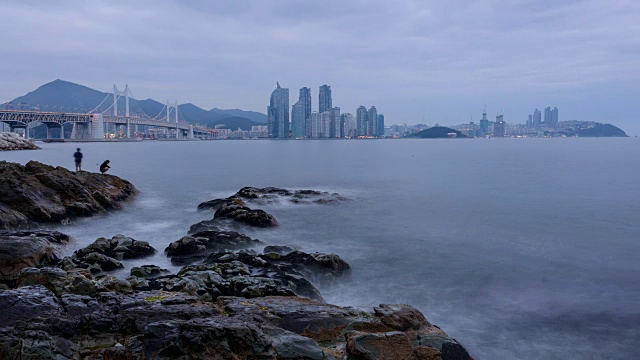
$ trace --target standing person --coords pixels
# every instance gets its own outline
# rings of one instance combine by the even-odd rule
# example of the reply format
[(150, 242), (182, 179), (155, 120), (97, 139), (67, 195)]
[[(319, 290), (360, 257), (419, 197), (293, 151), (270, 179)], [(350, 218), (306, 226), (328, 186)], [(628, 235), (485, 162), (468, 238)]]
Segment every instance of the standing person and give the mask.
[(76, 172), (82, 171), (81, 170), (81, 164), (83, 156), (83, 155), (80, 150), (80, 148), (77, 148), (77, 150), (73, 155), (75, 160), (75, 164)]
[(109, 160), (105, 160), (100, 166), (100, 170), (102, 174), (106, 173), (110, 168), (110, 166), (108, 165), (110, 162)]

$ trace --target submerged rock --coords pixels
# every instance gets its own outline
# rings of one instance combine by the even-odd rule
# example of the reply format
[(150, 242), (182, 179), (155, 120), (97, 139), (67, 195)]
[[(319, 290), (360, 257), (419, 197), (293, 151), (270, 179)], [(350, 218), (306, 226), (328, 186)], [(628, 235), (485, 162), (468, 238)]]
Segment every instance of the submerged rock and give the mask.
[(68, 218), (88, 216), (111, 209), (121, 208), (123, 201), (128, 199), (136, 193), (136, 189), (131, 183), (116, 176), (86, 172), (79, 172), (75, 173), (61, 167), (53, 167), (32, 160), (25, 165), (3, 161), (0, 162), (0, 228), (4, 228), (27, 224), (29, 222), (58, 222)]

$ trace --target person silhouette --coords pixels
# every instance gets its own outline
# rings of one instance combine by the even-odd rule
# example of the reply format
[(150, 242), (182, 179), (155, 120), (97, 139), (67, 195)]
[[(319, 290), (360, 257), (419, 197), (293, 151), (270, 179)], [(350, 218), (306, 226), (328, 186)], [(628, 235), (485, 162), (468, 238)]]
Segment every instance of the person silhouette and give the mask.
[(76, 172), (82, 171), (81, 170), (81, 166), (83, 155), (80, 150), (82, 149), (78, 148), (77, 147), (77, 151), (72, 155), (74, 156)]
[(110, 162), (109, 160), (105, 160), (100, 166), (100, 171), (103, 175), (104, 174), (110, 169), (110, 166), (108, 165)]

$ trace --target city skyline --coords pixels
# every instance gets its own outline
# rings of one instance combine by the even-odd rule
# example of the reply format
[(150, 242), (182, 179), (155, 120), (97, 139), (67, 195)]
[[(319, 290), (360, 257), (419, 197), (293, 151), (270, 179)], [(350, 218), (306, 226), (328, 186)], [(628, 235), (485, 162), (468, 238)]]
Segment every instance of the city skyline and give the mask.
[[(493, 117), (501, 107), (508, 118), (525, 122), (534, 104), (552, 103), (563, 111), (563, 118), (616, 124), (632, 134), (640, 134), (640, 124), (636, 119), (634, 94), (640, 93), (640, 71), (636, 68), (640, 45), (640, 2), (625, 1), (615, 3), (594, 1), (501, 3), (487, 1), (411, 3), (369, 2), (365, 8), (357, 1), (331, 1), (321, 4), (286, 1), (275, 3), (249, 1), (242, 4), (199, 2), (180, 3), (171, 1), (124, 3), (98, 1), (90, 4), (62, 1), (54, 3), (7, 2), (2, 5), (5, 16), (4, 40), (0, 53), (6, 70), (0, 82), (0, 101), (7, 101), (57, 77), (106, 91), (113, 83), (136, 84), (138, 98), (186, 99), (203, 108), (236, 108), (264, 112), (264, 93), (271, 90), (276, 77), (283, 83), (330, 84), (340, 91), (342, 109), (356, 109), (364, 100), (385, 109), (386, 118), (397, 123), (458, 123), (486, 105)], [(538, 50), (554, 56), (530, 56)], [(373, 21), (381, 25), (375, 27), (367, 26)], [(48, 25), (55, 19), (55, 30)]]

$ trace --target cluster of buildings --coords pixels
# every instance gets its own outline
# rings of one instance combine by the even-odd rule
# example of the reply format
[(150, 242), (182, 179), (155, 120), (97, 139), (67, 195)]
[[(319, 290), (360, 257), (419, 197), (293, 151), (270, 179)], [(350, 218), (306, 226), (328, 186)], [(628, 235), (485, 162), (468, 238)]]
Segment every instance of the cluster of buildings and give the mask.
[(528, 119), (526, 123), (526, 127), (532, 129), (539, 129), (544, 127), (549, 128), (555, 128), (558, 123), (558, 108), (554, 107), (552, 110), (550, 106), (544, 109), (544, 121), (542, 118), (542, 113), (537, 109), (535, 109), (533, 114), (528, 116)]
[(548, 107), (544, 109), (544, 120), (541, 112), (537, 109), (534, 110), (533, 114), (528, 116), (528, 121), (524, 124), (507, 124), (504, 120), (503, 114), (496, 115), (496, 121), (490, 121), (487, 117), (486, 111), (483, 112), (481, 121), (477, 124), (472, 121), (468, 124), (464, 124), (452, 127), (470, 137), (494, 137), (517, 136), (548, 136), (550, 132), (554, 131), (558, 125), (558, 107)]
[(267, 133), (269, 138), (287, 139), (291, 138), (295, 139), (344, 138), (373, 138), (385, 136), (384, 115), (378, 113), (376, 107), (372, 106), (368, 109), (364, 106), (358, 107), (355, 118), (351, 113), (341, 113), (340, 107), (333, 107), (331, 88), (327, 85), (319, 86), (318, 111), (312, 111), (311, 89), (307, 87), (300, 88), (298, 101), (289, 109), (289, 88), (283, 88), (277, 83), (276, 89), (272, 92), (267, 112), (268, 118)]

